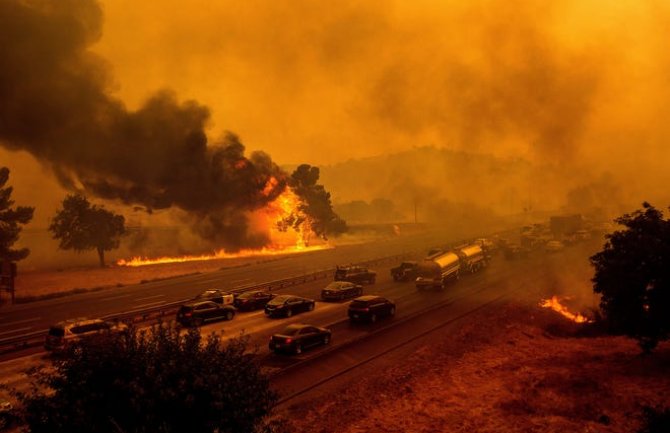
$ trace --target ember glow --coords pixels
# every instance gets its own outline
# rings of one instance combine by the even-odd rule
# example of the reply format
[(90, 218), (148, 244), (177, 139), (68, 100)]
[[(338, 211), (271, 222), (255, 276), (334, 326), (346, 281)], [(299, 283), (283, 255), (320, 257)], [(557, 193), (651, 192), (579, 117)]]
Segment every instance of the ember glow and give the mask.
[[(227, 252), (222, 249), (209, 254), (157, 257), (159, 258), (137, 257), (118, 260), (116, 265), (135, 267), (159, 264), (191, 262), (223, 259), (281, 255), (303, 253), (331, 248), (329, 244), (309, 245), (311, 234), (311, 226), (309, 217), (301, 210), (301, 200), (290, 188), (286, 188), (282, 194), (265, 208), (253, 214), (253, 218), (263, 229), (268, 231), (272, 243), (260, 249), (244, 249), (234, 252)], [(266, 186), (265, 190), (270, 191), (277, 183), (276, 178), (271, 178)], [(287, 221), (300, 221), (299, 225), (287, 224)]]
[(561, 304), (561, 300), (557, 296), (553, 296), (549, 299), (547, 299), (540, 302), (540, 306), (545, 308), (549, 308), (559, 313), (565, 317), (577, 323), (586, 323), (591, 321), (586, 317), (579, 313), (573, 313), (569, 311), (567, 307)]

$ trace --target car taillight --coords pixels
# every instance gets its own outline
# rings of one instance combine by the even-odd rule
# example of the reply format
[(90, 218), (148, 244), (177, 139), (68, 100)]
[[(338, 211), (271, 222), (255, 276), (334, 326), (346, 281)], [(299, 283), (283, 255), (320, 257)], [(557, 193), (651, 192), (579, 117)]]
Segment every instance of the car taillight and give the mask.
[(290, 342), (291, 344), (292, 340), (291, 338), (287, 338), (285, 341), (285, 343), (289, 344)]
[(183, 314), (185, 318), (186, 317), (190, 317), (192, 316), (192, 312), (187, 312)]

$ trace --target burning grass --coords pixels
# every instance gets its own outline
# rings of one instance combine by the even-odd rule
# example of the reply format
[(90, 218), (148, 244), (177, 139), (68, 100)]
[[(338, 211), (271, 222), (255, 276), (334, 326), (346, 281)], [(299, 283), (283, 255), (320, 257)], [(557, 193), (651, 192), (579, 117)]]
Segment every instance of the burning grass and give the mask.
[(421, 347), (410, 356), (386, 365), (376, 365), (373, 372), (341, 392), (322, 397), (303, 407), (290, 409), (293, 422), (291, 431), (348, 433), (371, 432), (529, 432), (556, 433), (570, 431), (626, 433), (638, 431), (644, 420), (644, 407), (662, 407), (670, 391), (670, 375), (666, 372), (670, 358), (670, 345), (663, 345), (651, 356), (642, 356), (635, 342), (621, 337), (572, 338), (554, 336), (547, 328), (567, 325), (571, 329), (581, 326), (563, 319), (547, 310), (509, 306), (497, 312), (482, 312), (435, 344)]

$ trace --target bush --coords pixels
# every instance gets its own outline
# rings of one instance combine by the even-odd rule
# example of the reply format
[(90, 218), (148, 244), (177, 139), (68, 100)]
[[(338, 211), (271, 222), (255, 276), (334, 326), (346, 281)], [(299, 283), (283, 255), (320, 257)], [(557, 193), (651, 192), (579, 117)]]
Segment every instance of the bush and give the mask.
[(615, 220), (626, 228), (607, 235), (607, 242), (603, 250), (590, 258), (596, 272), (593, 278), (594, 292), (602, 294), (600, 306), (609, 325), (614, 332), (625, 334), (636, 339), (644, 352), (650, 352), (661, 341), (667, 339), (670, 334), (670, 221), (663, 218), (663, 214), (648, 203), (643, 203), (644, 209), (621, 217)]
[(153, 433), (193, 433), (206, 432), (237, 433), (252, 432), (259, 428), (277, 400), (277, 396), (269, 387), (269, 380), (260, 370), (252, 354), (246, 353), (246, 339), (233, 339), (223, 345), (218, 334), (203, 340), (196, 328), (180, 335), (179, 329), (165, 325), (158, 325), (148, 331), (131, 330), (123, 334), (108, 334), (84, 340), (68, 347), (63, 354), (54, 360), (53, 367), (34, 372), (34, 387), (29, 393), (16, 393), (25, 410), (24, 420), (32, 433), (84, 433), (122, 432)]
[(670, 432), (670, 409), (659, 410), (650, 407), (646, 407), (642, 409), (644, 418), (643, 427), (638, 433), (665, 433)]

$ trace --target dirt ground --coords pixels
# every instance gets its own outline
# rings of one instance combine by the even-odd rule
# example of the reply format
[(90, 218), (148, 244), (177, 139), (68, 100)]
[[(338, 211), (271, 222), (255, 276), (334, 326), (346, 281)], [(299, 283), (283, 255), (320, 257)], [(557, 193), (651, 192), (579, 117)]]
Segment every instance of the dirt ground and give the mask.
[(642, 422), (643, 406), (660, 407), (670, 405), (670, 344), (664, 343), (650, 356), (642, 356), (636, 342), (622, 337), (576, 337), (579, 326), (546, 309), (508, 305), (495, 313), (485, 312), (463, 324), (457, 333), (419, 350), (401, 363), (389, 366), (334, 395), (325, 396), (282, 414), (291, 421), (289, 431), (331, 433), (395, 432), (416, 433), (455, 432), (613, 432), (637, 432)]

